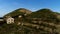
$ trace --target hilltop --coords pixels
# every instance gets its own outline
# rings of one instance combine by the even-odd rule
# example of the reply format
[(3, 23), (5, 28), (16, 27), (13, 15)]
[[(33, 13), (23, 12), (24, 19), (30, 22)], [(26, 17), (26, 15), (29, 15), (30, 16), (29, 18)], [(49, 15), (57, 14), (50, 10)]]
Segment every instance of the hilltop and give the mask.
[(20, 8), (18, 9), (17, 9), (3, 16), (5, 17), (6, 16), (10, 16), (14, 17), (18, 15), (27, 14), (29, 14), (33, 12), (29, 10), (24, 8)]

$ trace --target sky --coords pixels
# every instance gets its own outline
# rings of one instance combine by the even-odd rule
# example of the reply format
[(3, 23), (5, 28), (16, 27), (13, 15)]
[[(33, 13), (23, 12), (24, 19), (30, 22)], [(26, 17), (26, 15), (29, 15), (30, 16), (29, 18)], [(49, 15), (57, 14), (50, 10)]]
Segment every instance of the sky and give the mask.
[(59, 12), (60, 14), (60, 0), (0, 0), (0, 17), (2, 17), (6, 14), (15, 10), (19, 8), (24, 8), (28, 9), (32, 11), (36, 11), (43, 8), (47, 8), (50, 9), (55, 12)]

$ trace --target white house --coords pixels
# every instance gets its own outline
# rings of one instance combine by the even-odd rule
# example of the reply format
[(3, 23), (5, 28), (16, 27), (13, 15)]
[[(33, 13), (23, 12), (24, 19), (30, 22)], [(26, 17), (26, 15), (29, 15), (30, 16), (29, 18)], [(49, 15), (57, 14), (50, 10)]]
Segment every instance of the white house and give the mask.
[(13, 18), (9, 16), (6, 20), (7, 24), (9, 24), (14, 23), (14, 18)]

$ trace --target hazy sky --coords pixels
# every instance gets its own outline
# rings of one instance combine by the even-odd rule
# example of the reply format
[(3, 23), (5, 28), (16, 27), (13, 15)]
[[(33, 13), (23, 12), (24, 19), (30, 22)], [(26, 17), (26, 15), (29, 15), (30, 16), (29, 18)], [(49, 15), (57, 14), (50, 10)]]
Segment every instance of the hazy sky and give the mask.
[(42, 8), (48, 8), (56, 12), (59, 12), (60, 10), (60, 0), (0, 0), (0, 17), (1, 17), (10, 12), (16, 9), (21, 8), (25, 8), (30, 10), (35, 11)]

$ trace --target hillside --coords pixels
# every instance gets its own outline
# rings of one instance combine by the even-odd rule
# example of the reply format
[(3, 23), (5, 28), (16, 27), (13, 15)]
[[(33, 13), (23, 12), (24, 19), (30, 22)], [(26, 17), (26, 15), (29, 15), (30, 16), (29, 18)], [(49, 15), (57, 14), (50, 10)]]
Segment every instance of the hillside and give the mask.
[[(4, 34), (58, 34), (60, 32), (57, 32), (57, 27), (56, 27), (59, 23), (60, 21), (57, 17), (58, 14), (60, 14), (52, 11), (53, 10), (47, 9), (41, 9), (34, 12), (28, 11), (30, 10), (19, 8), (21, 9), (18, 9), (12, 12), (5, 15), (4, 17), (7, 16), (16, 17), (14, 18), (16, 23), (12, 24), (4, 24), (1, 26), (0, 27), (1, 27), (0, 30), (0, 34), (3, 34), (4, 31)], [(15, 16), (20, 16), (18, 15), (22, 15), (22, 18), (19, 18)], [(18, 26), (18, 22), (21, 22), (20, 26), (19, 24)], [(27, 14), (25, 17), (24, 14)], [(27, 10), (26, 12), (24, 11)], [(22, 12), (21, 13), (21, 11), (22, 11)]]
[(57, 15), (59, 15), (49, 9), (42, 9), (37, 11), (36, 11), (29, 15), (30, 18), (41, 18), (43, 20), (47, 21), (51, 21), (54, 22), (52, 21), (58, 22), (60, 20), (57, 19)]

